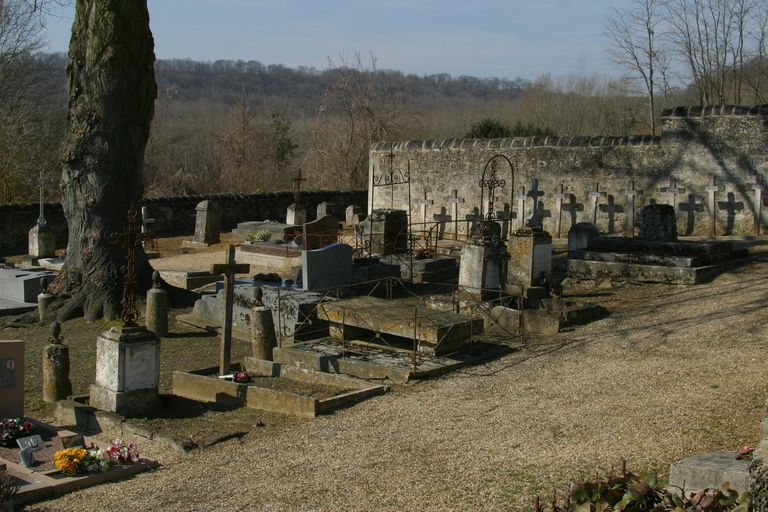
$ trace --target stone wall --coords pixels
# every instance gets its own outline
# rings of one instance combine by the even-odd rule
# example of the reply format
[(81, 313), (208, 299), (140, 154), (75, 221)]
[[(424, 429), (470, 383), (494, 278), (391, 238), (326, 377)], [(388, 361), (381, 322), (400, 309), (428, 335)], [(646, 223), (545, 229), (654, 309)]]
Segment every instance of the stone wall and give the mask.
[[(561, 214), (561, 237), (576, 222), (592, 222), (591, 192), (604, 192), (597, 199), (596, 223), (603, 233), (629, 233), (631, 205), (624, 191), (633, 188), (644, 192), (635, 199), (634, 212), (646, 204), (659, 203), (674, 204), (679, 235), (706, 235), (710, 233), (711, 212), (707, 188), (712, 177), (721, 189), (715, 195), (716, 234), (750, 235), (755, 233), (756, 192), (751, 186), (768, 173), (768, 105), (750, 108), (726, 106), (717, 108), (683, 107), (665, 111), (662, 116), (662, 135), (658, 137), (545, 137), (389, 142), (375, 143), (370, 152), (369, 183), (387, 183), (391, 160), (396, 182), (399, 172), (410, 170), (411, 222), (421, 222), (422, 206), (415, 201), (427, 197), (427, 220), (433, 222), (436, 214), (452, 215), (451, 197), (455, 195), (465, 200), (458, 206), (459, 232), (466, 232), (465, 216), (483, 207), (479, 183), (486, 163), (496, 155), (502, 155), (511, 161), (512, 170), (503, 158), (498, 160), (497, 178), (506, 180), (505, 187), (495, 189), (495, 210), (511, 212), (513, 228), (520, 225), (518, 195), (536, 196), (544, 228), (556, 236), (556, 192), (565, 192)], [(393, 186), (369, 186), (369, 208), (408, 208), (408, 185), (398, 184)], [(672, 185), (681, 190), (676, 196), (665, 190)], [(766, 222), (766, 209), (762, 208), (762, 225)], [(527, 218), (531, 208), (530, 200), (525, 205)]]
[[(293, 195), (290, 191), (264, 194), (230, 194), (149, 198), (144, 198), (143, 205), (147, 207), (150, 216), (156, 220), (152, 231), (159, 235), (166, 236), (193, 234), (195, 221), (195, 207), (199, 202), (207, 199), (216, 201), (222, 205), (222, 229), (226, 231), (236, 227), (236, 223), (251, 220), (275, 220), (284, 221), (287, 207), (293, 202)], [(27, 250), (28, 231), (33, 227), (38, 217), (38, 204), (5, 204), (0, 206), (0, 256), (26, 254)], [(333, 202), (345, 207), (351, 204), (366, 206), (366, 191), (341, 192), (337, 191), (302, 192), (302, 202), (308, 207), (308, 221), (315, 219), (317, 205), (323, 201)], [(46, 219), (56, 234), (57, 248), (65, 248), (67, 241), (67, 226), (60, 203), (50, 203), (45, 206)]]

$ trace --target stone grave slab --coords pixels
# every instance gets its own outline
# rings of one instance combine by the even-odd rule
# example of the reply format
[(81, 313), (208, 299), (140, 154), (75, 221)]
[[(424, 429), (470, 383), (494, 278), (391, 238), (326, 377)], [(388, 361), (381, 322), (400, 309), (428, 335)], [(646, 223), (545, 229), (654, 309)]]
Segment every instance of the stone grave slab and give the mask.
[(678, 492), (681, 487), (687, 495), (705, 488), (712, 488), (719, 489), (725, 481), (730, 483), (730, 487), (741, 493), (749, 490), (750, 478), (748, 470), (751, 462), (747, 460), (738, 460), (736, 452), (714, 452), (698, 454), (678, 461), (670, 465), (669, 476), (669, 487)]
[(463, 351), (444, 356), (429, 356), (423, 353), (418, 354), (415, 368), (412, 351), (386, 349), (353, 341), (342, 344), (337, 339), (325, 338), (300, 343), (287, 347), (275, 348), (273, 352), (275, 360), (285, 365), (319, 372), (340, 373), (366, 379), (386, 380), (398, 384), (404, 384), (413, 379), (425, 378), (448, 372), (465, 366), (482, 362), (510, 353), (512, 348), (495, 344), (473, 343)]
[(330, 337), (343, 340), (358, 340), (367, 341), (380, 339), (380, 335), (389, 335), (391, 344), (400, 345), (407, 350), (412, 348), (415, 336), (417, 350), (431, 355), (443, 355), (458, 351), (466, 347), (473, 334), (482, 332), (483, 326), (482, 319), (469, 317), (453, 313), (431, 310), (421, 303), (404, 300), (389, 301), (372, 297), (359, 297), (331, 303), (323, 303), (318, 308), (318, 318), (330, 322)]
[(30, 270), (0, 269), (0, 297), (20, 302), (32, 303), (36, 303), (38, 294), (42, 291), (40, 281), (41, 277), (47, 276), (49, 282), (53, 280), (55, 276), (53, 272), (42, 270)]
[(236, 238), (243, 240), (248, 240), (250, 235), (259, 231), (269, 231), (270, 235), (269, 241), (290, 241), (302, 232), (301, 226), (290, 224), (280, 223), (268, 221), (250, 221), (237, 223), (237, 228), (232, 231), (232, 235)]
[(0, 340), (0, 418), (12, 418), (24, 416), (24, 342), (17, 340)]
[(199, 288), (222, 279), (221, 275), (216, 275), (207, 270), (160, 270), (159, 272), (162, 279), (170, 285), (180, 288), (191, 290)]
[(28, 312), (38, 308), (37, 304), (33, 304), (0, 297), (0, 316), (11, 315), (16, 315)]
[(246, 263), (280, 273), (292, 273), (302, 266), (300, 247), (292, 247), (286, 244), (262, 243), (247, 243), (236, 247), (236, 260), (241, 263)]
[(38, 258), (38, 264), (42, 269), (58, 272), (60, 272), (64, 264), (65, 259), (57, 257), (53, 257), (49, 258)]
[(253, 379), (250, 383), (240, 383), (218, 378), (217, 368), (213, 368), (191, 372), (173, 372), (173, 394), (202, 402), (216, 402), (239, 403), (248, 407), (306, 418), (312, 418), (341, 408), (350, 406), (367, 398), (385, 393), (389, 387), (379, 384), (374, 384), (344, 375), (338, 375), (307, 370), (288, 365), (246, 357), (241, 368)]
[(352, 267), (353, 249), (349, 245), (335, 243), (319, 249), (302, 251), (302, 289), (307, 290), (317, 290), (348, 287), (352, 282)]
[(394, 265), (400, 266), (400, 277), (403, 279), (411, 280), (415, 283), (438, 283), (455, 282), (459, 274), (459, 269), (455, 259), (446, 257), (440, 258), (427, 258), (419, 259), (401, 258), (394, 256), (381, 257), (381, 261)]

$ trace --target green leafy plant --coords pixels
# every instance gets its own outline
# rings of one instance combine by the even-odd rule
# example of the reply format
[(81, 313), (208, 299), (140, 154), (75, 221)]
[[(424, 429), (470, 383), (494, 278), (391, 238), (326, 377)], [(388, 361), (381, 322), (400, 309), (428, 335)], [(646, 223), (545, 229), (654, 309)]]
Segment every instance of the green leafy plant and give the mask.
[(259, 230), (252, 232), (248, 234), (248, 239), (251, 241), (267, 241), (271, 239), (272, 234), (270, 230), (262, 229), (264, 230)]
[[(556, 493), (552, 497), (551, 508), (545, 509), (552, 512), (603, 512), (614, 511), (637, 512), (746, 512), (750, 510), (750, 494), (744, 492), (741, 496), (726, 483), (721, 489), (704, 489), (687, 497), (661, 487), (655, 474), (639, 476), (627, 471), (623, 463), (620, 474), (611, 474), (607, 479), (597, 479), (572, 485), (566, 496), (564, 506), (558, 506)], [(545, 508), (541, 504), (540, 497), (535, 498), (533, 512), (544, 512)]]
[(0, 466), (0, 506), (10, 501), (14, 494), (15, 495), (19, 488), (15, 480), (7, 471), (5, 466)]

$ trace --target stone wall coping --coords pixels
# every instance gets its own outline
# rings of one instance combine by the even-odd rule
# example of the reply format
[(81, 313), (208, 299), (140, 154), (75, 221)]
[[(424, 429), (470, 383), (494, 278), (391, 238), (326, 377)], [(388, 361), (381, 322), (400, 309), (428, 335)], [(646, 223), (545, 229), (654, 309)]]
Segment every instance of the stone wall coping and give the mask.
[(544, 137), (540, 136), (487, 139), (442, 139), (418, 141), (390, 141), (374, 143), (371, 147), (371, 152), (382, 153), (398, 150), (426, 150), (461, 149), (517, 149), (543, 147), (564, 147), (571, 148), (594, 147), (635, 146), (651, 146), (660, 144), (661, 137), (649, 135), (637, 135), (635, 136), (578, 136)]
[(661, 118), (699, 117), (722, 116), (768, 116), (768, 104), (747, 106), (739, 105), (689, 106), (681, 106), (663, 110)]

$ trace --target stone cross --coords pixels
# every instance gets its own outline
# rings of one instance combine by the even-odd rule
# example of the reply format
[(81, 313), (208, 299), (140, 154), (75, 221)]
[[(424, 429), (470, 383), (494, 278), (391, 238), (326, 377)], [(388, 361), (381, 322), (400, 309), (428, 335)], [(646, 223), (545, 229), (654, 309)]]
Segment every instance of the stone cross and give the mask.
[(522, 229), (525, 225), (525, 205), (531, 198), (525, 191), (525, 186), (520, 186), (521, 192), (514, 197), (518, 204), (518, 213), (518, 227)]
[(440, 213), (433, 214), (433, 220), (439, 223), (438, 240), (443, 239), (445, 234), (445, 226), (446, 222), (450, 222), (452, 219), (451, 215), (447, 215), (445, 207), (441, 207)]
[(415, 200), (414, 202), (420, 206), (421, 220), (422, 226), (422, 230), (426, 230), (427, 218), (427, 210), (428, 206), (433, 205), (435, 201), (427, 199), (427, 193), (428, 192), (424, 191), (424, 197)]
[(711, 176), (709, 185), (704, 188), (708, 194), (708, 204), (710, 221), (709, 236), (716, 236), (717, 205), (716, 196), (718, 192), (723, 192), (724, 190), (723, 186), (716, 185), (716, 180), (715, 176)]
[(597, 215), (598, 207), (598, 202), (599, 198), (606, 196), (606, 191), (599, 191), (599, 183), (597, 183), (595, 190), (588, 193), (591, 205), (591, 220), (593, 224), (596, 224)]
[(643, 190), (635, 188), (634, 180), (632, 180), (630, 184), (630, 188), (623, 191), (623, 193), (627, 198), (627, 203), (629, 226), (629, 235), (634, 238), (635, 226), (635, 197), (643, 194)]
[(148, 240), (147, 236), (141, 233), (140, 223), (138, 217), (139, 213), (135, 206), (131, 206), (128, 211), (126, 231), (121, 234), (113, 234), (109, 236), (110, 241), (117, 244), (126, 251), (126, 263), (124, 271), (123, 284), (123, 304), (121, 317), (125, 327), (133, 327), (138, 317), (138, 310), (136, 304), (136, 251), (139, 249), (143, 250), (143, 244)]
[(752, 189), (755, 191), (754, 223), (756, 235), (761, 235), (761, 221), (762, 199), (762, 194), (765, 187), (760, 176), (758, 176), (755, 183), (751, 184)]
[(556, 237), (559, 238), (561, 237), (561, 217), (563, 206), (563, 200), (567, 198), (568, 194), (564, 193), (564, 186), (562, 183), (560, 186), (560, 191), (554, 194), (556, 215), (555, 219), (556, 225)]
[(300, 205), (300, 196), (301, 186), (302, 182), (307, 180), (302, 175), (302, 170), (303, 169), (299, 168), (296, 176), (292, 179), (293, 186), (294, 202), (297, 206)]
[(240, 273), (248, 273), (250, 269), (250, 265), (246, 264), (237, 264), (235, 261), (235, 248), (232, 244), (227, 247), (225, 263), (211, 265), (211, 273), (216, 274), (223, 274), (225, 278), (224, 295), (225, 293), (225, 315), (223, 327), (220, 356), (220, 375), (229, 374), (231, 361), (231, 341), (235, 274)]
[(672, 195), (672, 205), (675, 210), (677, 206), (676, 201), (676, 196), (679, 194), (684, 194), (687, 190), (684, 188), (677, 187), (676, 180), (672, 179), (669, 187), (662, 187), (658, 190), (663, 193), (668, 193)]
[(454, 189), (452, 191), (452, 196), (448, 197), (448, 202), (451, 206), (451, 215), (453, 219), (454, 223), (454, 240), (458, 240), (458, 210), (459, 206), (458, 205), (465, 202), (465, 199), (458, 197), (458, 190)]

